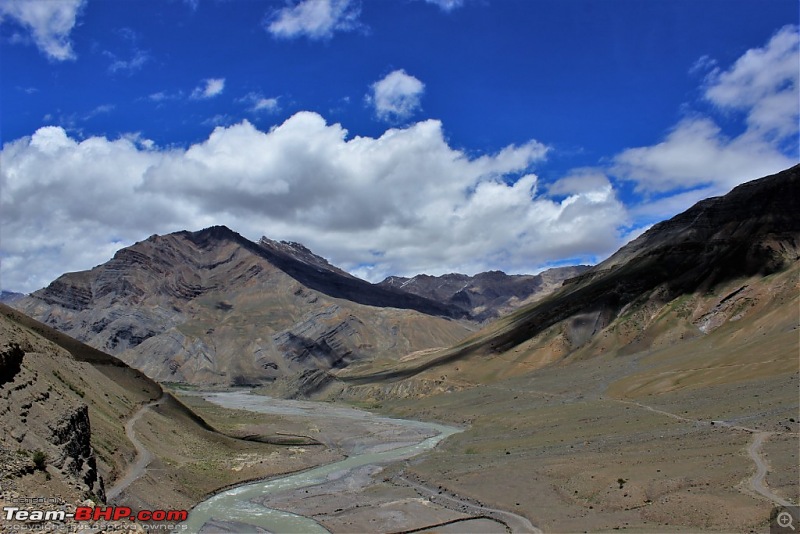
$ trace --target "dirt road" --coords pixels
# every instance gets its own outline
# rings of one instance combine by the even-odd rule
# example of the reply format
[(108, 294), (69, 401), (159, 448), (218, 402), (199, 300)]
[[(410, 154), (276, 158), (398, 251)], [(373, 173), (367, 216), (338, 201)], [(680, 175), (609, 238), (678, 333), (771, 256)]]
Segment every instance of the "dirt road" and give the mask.
[(737, 425), (723, 421), (710, 421), (688, 418), (636, 402), (614, 399), (621, 403), (634, 405), (651, 412), (657, 413), (674, 419), (710, 427), (715, 425), (752, 434), (753, 440), (746, 451), (756, 466), (756, 471), (748, 481), (749, 489), (773, 502), (774, 504), (782, 506), (793, 506), (794, 504), (773, 493), (765, 484), (765, 478), (769, 470), (768, 463), (762, 455), (761, 449), (764, 441), (776, 432), (760, 431), (756, 429)]
[(782, 506), (793, 506), (793, 504), (777, 495), (771, 492), (764, 482), (765, 477), (768, 471), (768, 464), (761, 454), (761, 447), (763, 443), (772, 433), (770, 432), (755, 432), (753, 441), (748, 448), (748, 455), (752, 458), (756, 465), (756, 472), (749, 481), (749, 488), (770, 500), (777, 505)]
[(110, 502), (117, 498), (124, 490), (145, 473), (147, 467), (153, 458), (153, 454), (143, 445), (136, 435), (134, 427), (137, 421), (149, 410), (153, 407), (163, 402), (164, 396), (162, 393), (162, 396), (151, 402), (142, 406), (128, 421), (125, 426), (126, 435), (134, 446), (137, 452), (137, 459), (129, 468), (127, 473), (115, 483), (113, 487), (106, 492), (106, 501)]

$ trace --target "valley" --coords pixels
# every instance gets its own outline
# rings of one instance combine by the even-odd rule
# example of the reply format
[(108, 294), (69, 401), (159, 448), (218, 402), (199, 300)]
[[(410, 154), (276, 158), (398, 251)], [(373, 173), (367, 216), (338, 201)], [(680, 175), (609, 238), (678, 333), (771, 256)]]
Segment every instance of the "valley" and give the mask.
[[(118, 253), (113, 260), (90, 271), (65, 274), (46, 288), (2, 307), (3, 383), (3, 448), (31, 459), (12, 474), (17, 494), (39, 490), (74, 503), (87, 499), (146, 509), (194, 509), (192, 532), (252, 532), (265, 509), (285, 511), (279, 531), (317, 527), (332, 532), (566, 532), (629, 530), (640, 532), (768, 531), (771, 509), (800, 502), (800, 261), (800, 166), (737, 187), (656, 225), (595, 267), (565, 268), (538, 278), (495, 273), (391, 278), (374, 285), (350, 276), (297, 243), (247, 240), (224, 227), (152, 237)], [(50, 460), (43, 471), (34, 467), (33, 454), (41, 448)], [(64, 420), (80, 420), (68, 432), (57, 430)]]

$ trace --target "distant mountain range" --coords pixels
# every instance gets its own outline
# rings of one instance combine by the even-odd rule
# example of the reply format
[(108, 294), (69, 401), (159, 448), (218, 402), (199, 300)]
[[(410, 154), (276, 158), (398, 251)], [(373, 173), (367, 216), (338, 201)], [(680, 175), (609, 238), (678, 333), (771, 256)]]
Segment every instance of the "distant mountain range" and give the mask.
[(587, 270), (590, 266), (580, 265), (549, 269), (537, 275), (508, 275), (500, 271), (490, 271), (471, 276), (460, 274), (448, 274), (440, 276), (420, 275), (409, 278), (391, 276), (378, 284), (383, 287), (393, 288), (440, 302), (450, 307), (464, 311), (472, 318), (479, 321), (491, 320), (511, 312), (515, 309), (545, 296), (561, 286), (565, 280), (579, 275)]
[[(581, 268), (567, 268), (529, 277), (509, 276), (498, 272), (475, 276), (447, 275), (447, 285), (426, 293), (424, 282), (439, 280), (432, 277), (417, 277), (403, 289), (388, 281), (373, 285), (336, 267), (298, 243), (278, 242), (263, 237), (257, 244), (222, 226), (194, 232), (183, 231), (163, 236), (156, 235), (117, 252), (112, 260), (91, 270), (65, 274), (45, 288), (13, 301), (15, 308), (92, 346), (116, 355), (159, 381), (227, 385), (257, 384), (311, 370), (343, 368), (354, 362), (379, 356), (396, 358), (411, 352), (450, 345), (476, 329), (475, 321), (496, 315), (552, 289), (562, 279), (580, 272)], [(454, 277), (459, 288), (452, 292)]]
[(4, 291), (0, 291), (0, 303), (4, 303), (8, 304), (24, 298), (25, 294), (9, 291), (2, 290)]

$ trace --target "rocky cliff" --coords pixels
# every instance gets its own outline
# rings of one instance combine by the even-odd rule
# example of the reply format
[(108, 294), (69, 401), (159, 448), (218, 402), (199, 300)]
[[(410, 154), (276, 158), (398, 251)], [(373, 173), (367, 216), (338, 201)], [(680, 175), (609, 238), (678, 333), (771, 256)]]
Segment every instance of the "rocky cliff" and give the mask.
[(22, 472), (15, 475), (34, 474), (38, 470), (44, 472), (48, 478), (55, 477), (68, 487), (74, 499), (91, 497), (103, 501), (105, 497), (104, 481), (98, 471), (97, 458), (91, 442), (91, 429), (88, 407), (80, 398), (85, 394), (78, 385), (78, 380), (69, 376), (67, 371), (52, 368), (49, 373), (37, 371), (37, 361), (50, 356), (39, 352), (27, 352), (16, 342), (10, 342), (2, 353), (2, 361), (13, 364), (3, 366), (3, 380), (0, 386), (0, 413), (3, 431), (2, 446), (5, 450), (18, 452), (24, 462)]

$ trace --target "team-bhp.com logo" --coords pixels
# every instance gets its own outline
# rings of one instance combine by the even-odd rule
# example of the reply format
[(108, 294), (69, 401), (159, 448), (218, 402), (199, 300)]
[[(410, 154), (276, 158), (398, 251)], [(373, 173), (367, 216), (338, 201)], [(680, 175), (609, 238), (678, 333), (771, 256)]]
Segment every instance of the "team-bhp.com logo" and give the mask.
[(135, 513), (131, 508), (121, 506), (97, 507), (81, 506), (76, 508), (75, 512), (71, 513), (61, 510), (25, 510), (18, 507), (7, 506), (3, 508), (5, 519), (11, 521), (63, 521), (70, 519), (77, 521), (116, 521), (127, 520), (143, 522), (153, 521), (158, 522), (166, 521), (171, 522), (178, 522), (185, 521), (188, 517), (188, 510), (141, 510)]

